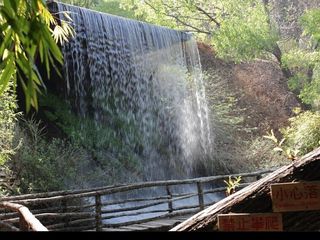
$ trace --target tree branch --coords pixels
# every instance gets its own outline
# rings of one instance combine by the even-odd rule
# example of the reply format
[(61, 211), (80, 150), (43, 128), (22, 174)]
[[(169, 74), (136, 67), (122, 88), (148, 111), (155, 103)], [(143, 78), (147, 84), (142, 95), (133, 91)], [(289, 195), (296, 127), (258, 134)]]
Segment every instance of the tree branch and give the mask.
[(197, 10), (204, 14), (206, 16), (213, 22), (215, 23), (218, 28), (220, 28), (220, 24), (221, 25), (216, 19), (203, 9), (201, 7), (197, 6), (195, 6)]
[[(203, 30), (197, 27), (193, 26), (185, 21), (179, 18), (178, 16), (171, 14), (167, 11), (165, 14), (166, 16), (174, 19), (182, 25), (190, 28), (194, 30), (194, 32), (207, 34), (210, 35), (211, 33), (211, 32)], [(145, 1), (146, 6), (147, 5), (156, 12), (159, 12), (159, 9), (158, 9), (148, 1)], [(172, 11), (172, 6), (170, 6), (163, 2), (163, 5), (167, 7), (167, 9), (171, 9)]]
[(191, 25), (177, 17), (177, 16), (169, 14), (166, 16), (168, 16), (175, 19), (177, 21), (183, 25), (192, 29), (199, 33), (204, 33), (209, 35), (212, 33), (208, 31), (206, 31)]

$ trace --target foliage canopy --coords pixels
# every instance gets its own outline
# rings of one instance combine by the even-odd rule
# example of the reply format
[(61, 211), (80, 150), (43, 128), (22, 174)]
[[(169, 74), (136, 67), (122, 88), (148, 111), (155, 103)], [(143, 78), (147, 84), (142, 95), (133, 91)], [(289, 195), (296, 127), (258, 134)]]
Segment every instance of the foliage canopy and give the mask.
[(196, 33), (200, 39), (204, 39), (211, 42), (220, 57), (229, 58), (236, 61), (249, 60), (267, 52), (273, 52), (278, 37), (271, 24), (268, 15), (268, 5), (266, 5), (259, 0), (244, 0), (240, 1), (228, 0), (221, 1), (217, 0), (194, 0), (190, 1), (160, 0), (144, 0), (146, 1), (134, 0), (130, 1), (124, 0), (119, 0), (122, 1), (122, 6), (135, 11), (136, 16), (142, 16), (148, 21), (157, 24), (166, 26), (173, 28)]
[[(41, 63), (45, 65), (48, 78), (50, 75), (50, 70), (51, 66), (55, 67), (56, 62), (61, 64), (63, 60), (62, 54), (55, 40), (61, 40), (66, 39), (60, 36), (67, 36), (71, 31), (67, 24), (59, 26), (53, 15), (49, 12), (43, 0), (4, 0), (0, 7), (0, 55), (1, 59), (0, 70), (0, 95), (5, 89), (11, 80), (15, 86), (18, 78), (25, 93), (26, 106), (26, 110), (29, 111), (31, 106), (38, 109), (38, 101), (37, 96), (41, 92), (41, 88), (45, 88), (45, 85), (35, 63), (37, 56), (39, 56)], [(53, 25), (56, 27), (52, 30), (49, 25)]]

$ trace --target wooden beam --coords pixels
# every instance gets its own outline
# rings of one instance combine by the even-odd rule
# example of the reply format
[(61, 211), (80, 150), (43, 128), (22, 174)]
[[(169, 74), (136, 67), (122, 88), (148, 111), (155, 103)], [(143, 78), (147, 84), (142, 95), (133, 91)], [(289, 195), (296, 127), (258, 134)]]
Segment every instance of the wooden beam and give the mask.
[(43, 226), (39, 220), (35, 218), (33, 214), (30, 212), (28, 208), (19, 204), (12, 203), (8, 202), (0, 202), (0, 207), (10, 209), (10, 210), (18, 212), (20, 216), (20, 226), (24, 231), (28, 231), (29, 227), (30, 228), (35, 231), (48, 231), (48, 229), (44, 226)]
[(271, 172), (270, 168), (269, 170), (262, 170), (254, 172), (248, 173), (233, 174), (205, 177), (191, 179), (179, 180), (156, 181), (152, 182), (144, 182), (124, 185), (124, 184), (119, 185), (115, 186), (109, 186), (100, 188), (80, 190), (68, 191), (58, 191), (54, 193), (44, 193), (23, 195), (17, 196), (3, 197), (2, 201), (14, 201), (15, 203), (26, 204), (46, 202), (55, 202), (59, 200), (77, 199), (78, 198), (93, 197), (97, 195), (97, 194), (104, 195), (123, 192), (128, 191), (145, 188), (152, 187), (171, 185), (175, 185), (190, 184), (200, 182), (204, 183), (207, 182), (212, 182), (225, 179), (231, 176), (253, 177), (258, 175), (265, 174)]
[[(214, 231), (218, 229), (213, 227), (217, 225), (217, 215), (220, 214), (233, 212), (236, 213), (272, 212), (272, 203), (270, 195), (270, 185), (274, 183), (285, 182), (291, 182), (295, 180), (314, 181), (320, 180), (320, 147), (300, 159), (280, 168), (261, 179), (225, 198), (208, 208), (198, 213), (170, 230), (171, 231)], [(300, 223), (301, 229), (314, 229), (312, 228), (319, 229), (320, 227), (319, 214), (314, 215), (310, 214), (300, 214)], [(288, 214), (284, 215), (284, 231), (289, 230), (294, 230), (299, 231), (298, 223), (293, 224), (289, 224), (291, 218), (295, 217), (298, 213)], [(310, 221), (310, 219), (314, 217), (319, 220), (315, 223), (313, 220), (312, 224), (313, 228), (309, 227), (305, 223)], [(304, 220), (301, 219), (301, 216), (304, 216)]]

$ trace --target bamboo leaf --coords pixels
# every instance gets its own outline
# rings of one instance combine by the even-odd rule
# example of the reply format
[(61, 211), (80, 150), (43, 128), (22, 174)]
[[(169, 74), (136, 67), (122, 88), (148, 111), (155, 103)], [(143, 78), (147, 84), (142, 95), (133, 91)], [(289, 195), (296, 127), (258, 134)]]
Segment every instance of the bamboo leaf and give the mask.
[(15, 71), (14, 64), (14, 60), (12, 55), (10, 55), (7, 59), (5, 67), (3, 71), (1, 72), (0, 77), (0, 86), (1, 84), (0, 92), (0, 96), (3, 93), (7, 86), (9, 82)]
[(6, 32), (3, 41), (0, 46), (0, 55), (2, 55), (7, 46), (7, 44), (8, 44), (11, 37), (12, 37), (12, 33), (13, 33), (12, 29), (9, 28)]

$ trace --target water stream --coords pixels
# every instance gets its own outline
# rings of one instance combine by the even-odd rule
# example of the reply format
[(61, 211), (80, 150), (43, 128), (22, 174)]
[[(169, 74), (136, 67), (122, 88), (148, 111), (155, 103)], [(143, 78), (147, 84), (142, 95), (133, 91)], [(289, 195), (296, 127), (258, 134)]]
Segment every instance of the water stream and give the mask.
[(185, 178), (199, 175), (198, 169), (205, 169), (213, 153), (212, 145), (213, 138), (209, 123), (209, 115), (205, 97), (205, 92), (198, 50), (196, 42), (191, 35), (187, 33), (94, 11), (65, 4), (57, 3), (61, 18), (67, 20), (62, 12), (67, 12), (73, 20), (72, 25), (76, 33), (75, 37), (62, 46), (65, 61), (64, 66), (64, 76), (68, 98), (75, 110), (80, 116), (92, 118), (97, 122), (118, 129), (118, 137), (138, 155), (143, 167), (143, 180), (147, 181), (152, 180)]

